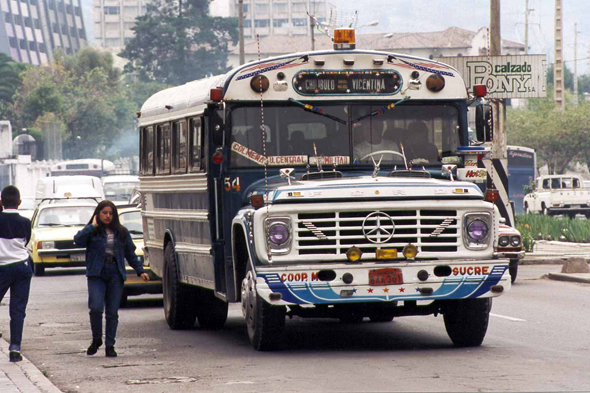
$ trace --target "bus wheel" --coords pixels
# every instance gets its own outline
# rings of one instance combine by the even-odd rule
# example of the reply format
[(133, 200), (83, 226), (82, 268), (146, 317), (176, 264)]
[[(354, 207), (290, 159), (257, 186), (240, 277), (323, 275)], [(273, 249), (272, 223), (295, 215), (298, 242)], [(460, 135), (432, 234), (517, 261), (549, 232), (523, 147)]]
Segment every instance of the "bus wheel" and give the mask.
[(481, 345), (486, 334), (492, 302), (492, 298), (477, 298), (475, 299), (464, 299), (449, 301), (443, 309), (445, 326), (448, 334), (454, 345), (458, 347), (473, 347)]
[(255, 273), (249, 268), (245, 278), (242, 282), (242, 311), (246, 321), (249, 338), (251, 343), (256, 350), (263, 351), (267, 351), (276, 349), (280, 341), (285, 324), (286, 310), (285, 306), (272, 306), (263, 300), (256, 292)]
[(168, 243), (165, 249), (165, 264), (163, 278), (163, 298), (165, 318), (170, 328), (174, 330), (184, 329), (188, 329), (194, 326), (196, 318), (196, 309), (193, 302), (195, 290), (192, 288), (181, 284), (178, 278), (178, 268), (175, 253), (172, 243)]
[(44, 276), (45, 274), (45, 267), (40, 263), (35, 263), (34, 266), (34, 272), (35, 276)]
[(197, 301), (198, 303), (197, 317), (199, 324), (202, 328), (209, 329), (221, 329), (224, 325), (227, 319), (228, 313), (228, 303), (216, 297), (212, 290), (204, 289), (198, 289)]

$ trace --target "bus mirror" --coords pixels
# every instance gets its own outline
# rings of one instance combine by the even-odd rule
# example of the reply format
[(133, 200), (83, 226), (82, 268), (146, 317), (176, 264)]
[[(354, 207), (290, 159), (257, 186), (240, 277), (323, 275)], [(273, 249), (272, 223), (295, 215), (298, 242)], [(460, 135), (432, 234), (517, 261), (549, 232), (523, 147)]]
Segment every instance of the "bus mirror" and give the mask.
[(476, 136), (478, 141), (483, 142), (490, 141), (492, 140), (491, 129), (492, 129), (491, 124), (492, 124), (491, 117), (491, 110), (489, 104), (478, 104), (476, 108)]

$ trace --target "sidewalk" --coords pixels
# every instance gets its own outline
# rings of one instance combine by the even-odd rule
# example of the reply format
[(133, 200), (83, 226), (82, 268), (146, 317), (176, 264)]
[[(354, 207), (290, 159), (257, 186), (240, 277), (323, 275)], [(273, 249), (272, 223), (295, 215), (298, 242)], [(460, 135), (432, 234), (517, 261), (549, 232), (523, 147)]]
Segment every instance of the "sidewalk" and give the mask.
[(22, 361), (17, 363), (12, 363), (8, 361), (9, 345), (3, 338), (0, 338), (0, 392), (5, 393), (62, 393), (48, 378), (47, 379), (39, 369), (24, 356)]
[[(527, 252), (525, 258), (520, 261), (519, 265), (546, 264), (563, 264), (568, 259), (574, 257), (580, 257), (585, 258), (588, 262), (590, 259), (590, 244), (584, 243), (566, 243), (554, 241), (538, 241), (533, 252)], [(548, 273), (547, 278), (554, 280), (565, 281), (590, 284), (590, 273)], [(556, 252), (556, 249), (561, 250)]]

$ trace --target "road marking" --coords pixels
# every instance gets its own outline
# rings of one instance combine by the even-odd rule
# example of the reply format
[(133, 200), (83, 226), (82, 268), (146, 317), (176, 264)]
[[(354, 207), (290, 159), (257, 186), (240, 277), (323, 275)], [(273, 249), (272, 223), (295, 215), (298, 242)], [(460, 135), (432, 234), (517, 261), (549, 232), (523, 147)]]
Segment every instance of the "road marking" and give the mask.
[(526, 320), (518, 318), (501, 315), (496, 314), (492, 313), (490, 313), (490, 316), (501, 318), (516, 322), (526, 322)]

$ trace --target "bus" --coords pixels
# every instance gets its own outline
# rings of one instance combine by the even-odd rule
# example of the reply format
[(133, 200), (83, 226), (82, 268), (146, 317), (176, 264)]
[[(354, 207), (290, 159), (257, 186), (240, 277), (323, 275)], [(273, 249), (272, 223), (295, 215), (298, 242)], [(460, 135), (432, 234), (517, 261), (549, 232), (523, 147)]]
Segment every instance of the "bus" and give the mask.
[(526, 188), (530, 186), (536, 179), (536, 154), (534, 149), (520, 146), (507, 146), (509, 198), (513, 204), (515, 214), (524, 214), (523, 199), (527, 192)]
[[(471, 104), (483, 120), (486, 115), (485, 86), (477, 86), (471, 95), (458, 71), (440, 62), (403, 55), (354, 48), (354, 29), (335, 30), (335, 50), (298, 53), (249, 63), (224, 74), (160, 91), (146, 100), (138, 114), (140, 139), (140, 194), (145, 246), (144, 255), (153, 272), (163, 279), (164, 316), (170, 329), (189, 329), (197, 322), (203, 328), (221, 328), (226, 322), (229, 303), (240, 302), (251, 344), (257, 350), (280, 349), (286, 316), (334, 318), (347, 323), (391, 321), (395, 317), (415, 315), (443, 315), (447, 333), (455, 346), (479, 346), (486, 335), (492, 299), (510, 290), (508, 260), (497, 258), (495, 243), (500, 221), (499, 210), (474, 183), (456, 180), (457, 169), (465, 164), (459, 148), (468, 144), (467, 110)], [(487, 133), (485, 120), (478, 121), (478, 135)]]

